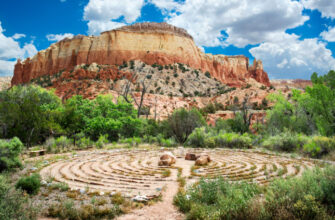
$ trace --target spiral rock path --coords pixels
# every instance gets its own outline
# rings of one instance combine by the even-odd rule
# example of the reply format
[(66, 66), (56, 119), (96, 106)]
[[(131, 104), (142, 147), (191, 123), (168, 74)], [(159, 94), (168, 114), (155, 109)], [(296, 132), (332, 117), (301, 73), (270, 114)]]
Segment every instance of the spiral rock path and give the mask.
[[(284, 177), (300, 175), (304, 170), (313, 166), (313, 162), (308, 160), (296, 159), (268, 154), (238, 150), (218, 149), (211, 150), (197, 149), (175, 149), (173, 153), (178, 156), (177, 161), (174, 167), (162, 167), (158, 166), (159, 155), (161, 155), (164, 150), (122, 150), (81, 152), (69, 159), (56, 162), (42, 169), (40, 173), (44, 179), (51, 177), (57, 182), (64, 182), (68, 184), (71, 189), (84, 189), (87, 191), (97, 191), (107, 193), (120, 192), (126, 196), (147, 195), (147, 196), (156, 195), (160, 193), (164, 186), (177, 181), (176, 168), (182, 168), (182, 176), (186, 177), (187, 183), (193, 183), (202, 177), (211, 178), (221, 176), (231, 181), (246, 181), (255, 182), (261, 184), (266, 184), (278, 177)], [(200, 167), (194, 166), (194, 161), (187, 161), (183, 158), (187, 150), (197, 153), (207, 154), (212, 158), (212, 162), (206, 166)], [(171, 172), (172, 175), (166, 174)]]

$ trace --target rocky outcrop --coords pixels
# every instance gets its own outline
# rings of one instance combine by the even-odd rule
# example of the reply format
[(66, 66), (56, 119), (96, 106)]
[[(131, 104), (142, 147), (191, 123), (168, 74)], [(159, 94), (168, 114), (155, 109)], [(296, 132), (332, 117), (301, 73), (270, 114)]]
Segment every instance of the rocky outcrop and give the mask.
[(196, 46), (191, 36), (184, 30), (165, 23), (140, 23), (101, 33), (101, 36), (87, 36), (79, 35), (71, 39), (65, 39), (52, 45), (48, 48), (39, 52), (33, 57), (22, 61), (18, 60), (15, 66), (14, 75), (12, 81), (12, 85), (26, 83), (35, 78), (45, 75), (50, 75), (55, 74), (61, 71), (72, 71), (76, 65), (97, 63), (103, 65), (122, 65), (125, 61), (136, 60), (140, 60), (150, 65), (156, 63), (162, 65), (166, 65), (176, 63), (181, 63), (186, 64), (194, 69), (199, 69), (203, 72), (209, 72), (213, 77), (226, 84), (236, 86), (244, 85), (247, 78), (253, 78), (257, 81), (266, 85), (270, 85), (268, 77), (259, 61), (255, 61), (253, 66), (249, 68), (249, 61), (247, 57), (243, 56), (230, 56), (205, 54)]

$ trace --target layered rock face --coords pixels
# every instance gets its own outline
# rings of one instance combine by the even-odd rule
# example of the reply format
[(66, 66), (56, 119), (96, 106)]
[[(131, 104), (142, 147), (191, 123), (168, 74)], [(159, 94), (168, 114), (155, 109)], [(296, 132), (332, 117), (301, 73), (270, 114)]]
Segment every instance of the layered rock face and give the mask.
[(208, 72), (214, 77), (223, 83), (234, 86), (240, 86), (245, 84), (245, 79), (249, 78), (253, 78), (257, 81), (268, 86), (270, 85), (269, 78), (264, 70), (260, 61), (255, 61), (253, 66), (249, 67), (249, 61), (247, 57), (243, 56), (231, 56), (204, 54), (195, 44), (192, 37), (184, 30), (165, 23), (139, 23), (133, 25), (124, 27), (110, 31), (104, 32), (99, 36), (85, 36), (79, 35), (71, 39), (65, 39), (52, 45), (45, 50), (39, 52), (33, 58), (29, 58), (22, 62), (19, 59), (15, 66), (14, 75), (12, 81), (12, 85), (26, 83), (35, 78), (45, 75), (51, 75), (57, 73), (62, 70), (71, 71), (76, 65), (96, 63), (98, 64), (119, 65), (126, 61), (135, 60), (140, 60), (150, 65), (156, 63), (162, 65), (166, 65), (176, 63), (183, 63), (195, 69), (199, 69), (203, 72)]

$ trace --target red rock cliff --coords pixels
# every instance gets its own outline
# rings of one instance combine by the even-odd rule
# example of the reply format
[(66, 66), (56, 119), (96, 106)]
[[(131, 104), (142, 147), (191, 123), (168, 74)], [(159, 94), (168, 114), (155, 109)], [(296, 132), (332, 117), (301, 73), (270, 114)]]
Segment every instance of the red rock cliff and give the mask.
[(72, 70), (76, 65), (83, 64), (90, 64), (94, 62), (100, 64), (120, 65), (125, 61), (136, 60), (140, 60), (148, 64), (152, 64), (157, 63), (161, 65), (176, 63), (184, 63), (195, 69), (200, 69), (204, 72), (208, 71), (211, 75), (226, 84), (237, 86), (243, 85), (246, 78), (253, 78), (257, 81), (266, 85), (270, 85), (269, 78), (264, 70), (260, 61), (255, 61), (253, 66), (249, 68), (249, 61), (247, 57), (243, 56), (231, 56), (204, 54), (195, 44), (192, 37), (183, 29), (164, 23), (139, 23), (133, 25), (120, 28), (110, 31), (104, 32), (99, 36), (84, 36), (80, 35), (76, 36), (72, 39), (65, 39), (52, 45), (48, 48), (39, 52), (33, 57), (29, 58), (22, 62), (19, 59), (15, 67), (12, 85), (27, 83), (32, 79), (43, 75), (54, 74), (62, 70)]

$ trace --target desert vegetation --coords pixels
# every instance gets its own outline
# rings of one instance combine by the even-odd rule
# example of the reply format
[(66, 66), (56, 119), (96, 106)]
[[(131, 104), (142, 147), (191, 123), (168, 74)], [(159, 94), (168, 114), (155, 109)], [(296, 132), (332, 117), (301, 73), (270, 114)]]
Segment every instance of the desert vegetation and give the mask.
[[(134, 108), (134, 97), (128, 93), (118, 96), (100, 95), (93, 99), (86, 99), (78, 94), (66, 100), (61, 100), (54, 92), (35, 85), (16, 86), (0, 92), (0, 219), (33, 219), (39, 216), (46, 216), (64, 219), (111, 218), (160, 200), (165, 183), (176, 182), (179, 188), (178, 193), (174, 198), (174, 204), (190, 219), (330, 219), (334, 217), (334, 168), (332, 163), (335, 159), (335, 72), (331, 71), (324, 76), (312, 75), (313, 86), (307, 87), (305, 91), (292, 90), (288, 97), (276, 89), (259, 105), (251, 104), (247, 96), (242, 100), (233, 98), (231, 103), (211, 103), (203, 108), (177, 109), (165, 120), (147, 119), (138, 109)], [(213, 159), (208, 165), (191, 165), (180, 161), (171, 167), (157, 166), (161, 147), (183, 157), (185, 150), (208, 155)], [(182, 73), (174, 73), (167, 81), (174, 80), (192, 70), (183, 65), (160, 66), (156, 63), (151, 67), (162, 71), (180, 69)], [(218, 119), (213, 126), (206, 123), (209, 115), (227, 109), (232, 110), (235, 117), (226, 120)], [(255, 108), (266, 110), (265, 120), (251, 124)], [(138, 68), (135, 61), (121, 67)], [(46, 155), (32, 157), (41, 152)]]

